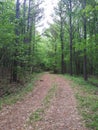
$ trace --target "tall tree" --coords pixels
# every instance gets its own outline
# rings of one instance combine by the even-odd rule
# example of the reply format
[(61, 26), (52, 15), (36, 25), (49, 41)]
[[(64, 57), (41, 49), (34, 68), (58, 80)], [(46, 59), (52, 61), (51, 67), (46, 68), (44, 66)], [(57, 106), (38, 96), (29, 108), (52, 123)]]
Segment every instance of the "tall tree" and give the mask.
[[(86, 49), (86, 45), (87, 33), (87, 21), (85, 11), (84, 11), (83, 18), (84, 32), (84, 45), (85, 43), (84, 47), (85, 45), (84, 50), (84, 68), (83, 66), (84, 72), (84, 80), (85, 80), (89, 79), (87, 77), (87, 54), (85, 53), (87, 53)], [(84, 10), (85, 10), (86, 6), (86, 0), (83, 0), (83, 1), (82, 5)]]
[(60, 35), (59, 39), (60, 37), (61, 49), (61, 72), (63, 75), (66, 71), (66, 69), (64, 57), (65, 56), (64, 54), (65, 42), (64, 40), (65, 38), (64, 39), (65, 31), (64, 27), (65, 23), (65, 9), (64, 5), (63, 0), (61, 0), (60, 2), (59, 0), (58, 6), (59, 7), (55, 8), (55, 14), (56, 14), (54, 18), (54, 22), (56, 22), (57, 23), (59, 28)]
[(15, 43), (15, 50), (14, 55), (13, 68), (12, 78), (15, 83), (17, 80), (17, 64), (18, 66), (17, 57), (17, 50), (19, 39), (18, 41), (19, 33), (19, 25), (20, 11), (20, 6), (19, 8), (20, 4), (20, 1), (18, 0), (16, 2), (16, 23), (15, 32), (16, 36)]
[(61, 73), (64, 74), (64, 69), (65, 71), (64, 66), (65, 68), (64, 57), (64, 23), (63, 10), (64, 6), (63, 5), (63, 1), (60, 1), (59, 5), (59, 9), (60, 23), (60, 33), (61, 47)]
[[(26, 30), (26, 1), (28, 0), (24, 0), (23, 5), (23, 23), (24, 21), (23, 26), (23, 33), (25, 36)], [(25, 40), (24, 41), (25, 43)]]
[(70, 74), (71, 76), (73, 72), (72, 67), (72, 49), (73, 45), (72, 40), (72, 0), (69, 0), (69, 16), (70, 30)]

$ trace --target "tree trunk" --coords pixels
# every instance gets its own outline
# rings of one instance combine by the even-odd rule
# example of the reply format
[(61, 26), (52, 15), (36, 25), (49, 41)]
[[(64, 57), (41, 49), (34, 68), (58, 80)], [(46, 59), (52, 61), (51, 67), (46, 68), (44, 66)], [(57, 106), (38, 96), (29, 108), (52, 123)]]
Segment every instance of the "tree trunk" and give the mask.
[(61, 73), (64, 74), (64, 46), (63, 35), (62, 28), (61, 31), (61, 51), (62, 49), (61, 54)]
[(55, 55), (54, 64), (53, 68), (54, 72), (55, 73), (59, 72), (57, 70), (57, 61), (56, 57), (57, 51), (57, 46), (56, 39), (55, 37), (54, 44), (55, 42), (54, 47), (54, 53)]
[(26, 29), (25, 31), (26, 27), (26, 0), (24, 0), (23, 7), (23, 23), (24, 21), (23, 25), (24, 23), (23, 29), (23, 33), (25, 36)]
[[(13, 71), (12, 76), (13, 74), (12, 78), (14, 79), (11, 79), (15, 82), (17, 82), (17, 58), (16, 60), (17, 56), (17, 50), (18, 40), (17, 36), (19, 36), (19, 27), (18, 26), (19, 24), (17, 20), (17, 24), (15, 30), (16, 37), (15, 46), (14, 60), (13, 63)], [(16, 20), (20, 19), (19, 18), (20, 9), (19, 8), (20, 5), (19, 0), (17, 0), (16, 3)]]
[(72, 40), (72, 1), (70, 0), (69, 3), (70, 1), (69, 6), (70, 14), (69, 18), (70, 28), (70, 75), (74, 74), (73, 73), (72, 66), (72, 43), (73, 45)]
[[(86, 32), (87, 34), (86, 21), (86, 15), (85, 12), (83, 17), (84, 25), (84, 40), (85, 44), (84, 53), (84, 62), (83, 69), (84, 75), (84, 79), (86, 82), (88, 78), (87, 75), (87, 61), (86, 48), (86, 34), (87, 36)], [(83, 9), (85, 9), (86, 5), (86, 0), (84, 0), (83, 5)]]
[(31, 0), (29, 0), (29, 3), (28, 14), (27, 27), (27, 33), (29, 31), (30, 27), (30, 12), (31, 8), (30, 3), (31, 5)]
[(64, 74), (64, 38), (63, 25), (63, 21), (62, 12), (62, 8), (61, 10), (61, 17), (60, 15), (61, 19), (61, 28), (60, 33), (61, 45), (61, 73)]

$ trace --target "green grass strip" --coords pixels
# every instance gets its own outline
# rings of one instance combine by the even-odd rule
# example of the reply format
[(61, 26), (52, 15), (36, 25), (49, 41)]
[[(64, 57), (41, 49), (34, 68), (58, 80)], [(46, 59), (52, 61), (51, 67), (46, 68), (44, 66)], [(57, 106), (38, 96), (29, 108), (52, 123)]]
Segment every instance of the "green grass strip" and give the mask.
[[(71, 84), (76, 93), (76, 97), (78, 102), (78, 106), (79, 110), (82, 115), (84, 120), (85, 120), (85, 123), (87, 127), (93, 130), (98, 130), (98, 87), (96, 87), (88, 82), (84, 81), (85, 80), (81, 77), (76, 77), (72, 76), (72, 77), (68, 75), (65, 75), (66, 78), (72, 81)], [(92, 80), (91, 78), (90, 80)]]
[(34, 112), (30, 115), (28, 122), (29, 124), (33, 125), (33, 123), (39, 121), (43, 119), (43, 114), (44, 116), (45, 111), (49, 106), (51, 102), (51, 101), (55, 95), (56, 94), (57, 86), (58, 85), (53, 85), (49, 90), (47, 94), (42, 103), (43, 104), (41, 108), (39, 108)]

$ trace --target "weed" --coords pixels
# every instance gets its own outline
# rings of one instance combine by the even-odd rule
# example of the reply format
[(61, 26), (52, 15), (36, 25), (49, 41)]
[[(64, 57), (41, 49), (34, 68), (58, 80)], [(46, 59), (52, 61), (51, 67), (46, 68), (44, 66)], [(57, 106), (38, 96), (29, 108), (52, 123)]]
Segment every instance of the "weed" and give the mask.
[(57, 85), (53, 85), (53, 87), (51, 87), (49, 91), (48, 92), (48, 93), (44, 99), (43, 101), (43, 105), (46, 107), (48, 107), (49, 103), (50, 105), (51, 100), (54, 96), (57, 89)]
[(29, 80), (29, 84), (28, 82), (24, 87), (22, 87), (21, 91), (17, 91), (16, 93), (13, 93), (9, 95), (6, 95), (0, 99), (0, 109), (2, 109), (3, 105), (11, 105), (16, 103), (17, 101), (22, 100), (27, 93), (33, 90), (35, 81), (40, 77), (40, 74), (33, 74), (30, 81)]
[[(76, 98), (78, 102), (78, 106), (79, 110), (80, 111), (82, 115), (84, 120), (85, 120), (86, 126), (90, 128), (90, 129), (97, 130), (98, 130), (98, 95), (94, 93), (98, 92), (98, 87), (96, 87), (89, 82), (84, 81), (82, 77), (77, 77), (66, 75), (65, 77), (70, 80), (74, 82), (71, 82), (72, 86), (74, 87), (73, 89), (75, 90), (76, 94)], [(92, 80), (91, 78), (90, 80)]]
[(42, 116), (44, 112), (44, 109), (40, 108), (38, 109), (30, 115), (29, 120), (30, 123), (32, 123), (32, 121), (38, 121), (42, 120)]

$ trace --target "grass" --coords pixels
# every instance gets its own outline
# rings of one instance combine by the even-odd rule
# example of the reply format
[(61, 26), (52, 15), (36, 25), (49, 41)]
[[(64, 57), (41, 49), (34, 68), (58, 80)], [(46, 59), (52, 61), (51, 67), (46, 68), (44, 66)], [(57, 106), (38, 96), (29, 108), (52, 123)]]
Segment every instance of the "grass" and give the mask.
[(90, 76), (89, 78), (89, 82), (94, 85), (98, 87), (98, 77)]
[[(73, 88), (74, 88), (76, 95), (76, 99), (77, 97), (79, 111), (80, 111), (82, 115), (84, 120), (85, 120), (85, 123), (87, 127), (93, 130), (98, 130), (98, 87), (96, 87), (89, 82), (84, 81), (82, 77), (77, 77), (66, 75), (65, 77), (70, 80), (74, 82), (71, 82)], [(96, 81), (96, 79), (94, 79), (94, 80), (92, 79), (91, 78), (89, 79), (97, 82), (98, 82), (98, 81)]]
[(0, 100), (0, 108), (1, 110), (4, 105), (11, 105), (16, 103), (17, 101), (22, 100), (27, 93), (33, 90), (35, 81), (39, 78), (40, 74), (32, 74), (28, 83), (25, 83), (27, 84), (23, 87), (22, 88), (22, 89), (16, 92), (9, 95), (7, 95), (3, 96)]
[(56, 84), (55, 86), (54, 84), (49, 90), (47, 94), (42, 103), (43, 105), (42, 104), (41, 108), (39, 108), (34, 112), (30, 115), (28, 122), (29, 124), (33, 124), (34, 125), (33, 123), (39, 121), (43, 119), (43, 115), (45, 112), (46, 108), (48, 108), (50, 104), (50, 103), (54, 96), (56, 92), (57, 88)]
[(38, 121), (42, 120), (42, 114), (44, 113), (44, 109), (40, 108), (38, 108), (35, 112), (30, 115), (29, 120), (29, 121), (31, 125), (32, 121)]
[(43, 105), (46, 107), (48, 107), (51, 101), (55, 94), (57, 89), (57, 85), (54, 84), (53, 87), (51, 87), (49, 91), (48, 92), (48, 93), (44, 99), (43, 101)]

